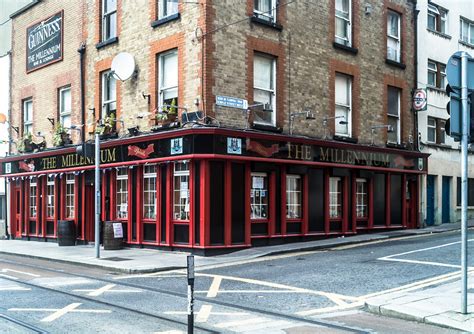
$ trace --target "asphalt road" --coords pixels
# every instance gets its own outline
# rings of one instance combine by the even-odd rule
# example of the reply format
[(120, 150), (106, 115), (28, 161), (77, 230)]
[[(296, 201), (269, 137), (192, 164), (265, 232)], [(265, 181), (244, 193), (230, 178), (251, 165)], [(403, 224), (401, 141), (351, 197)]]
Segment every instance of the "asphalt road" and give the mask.
[[(207, 268), (196, 273), (195, 290), (195, 319), (198, 332), (293, 333), (343, 333), (366, 332), (389, 333), (455, 333), (457, 331), (366, 314), (362, 309), (364, 299), (395, 289), (403, 290), (404, 286), (460, 270), (456, 267), (460, 262), (459, 233), (444, 233), (319, 251), (290, 254), (257, 259)], [(44, 331), (54, 333), (178, 333), (186, 331), (187, 286), (185, 272), (177, 271), (139, 275), (121, 275), (95, 269), (3, 255), (0, 264), (0, 333), (31, 333)], [(474, 242), (469, 242), (470, 255), (474, 249)], [(472, 255), (468, 265), (473, 266)]]

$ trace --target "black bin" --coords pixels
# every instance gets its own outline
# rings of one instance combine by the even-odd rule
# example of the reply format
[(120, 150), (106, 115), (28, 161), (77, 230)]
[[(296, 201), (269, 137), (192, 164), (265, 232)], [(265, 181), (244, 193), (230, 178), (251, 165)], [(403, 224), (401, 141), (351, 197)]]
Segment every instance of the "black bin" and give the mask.
[(75, 246), (76, 242), (76, 232), (75, 225), (74, 221), (68, 220), (59, 220), (58, 223), (57, 229), (58, 233), (57, 238), (59, 247), (60, 246)]
[(120, 224), (122, 227), (122, 223), (118, 221), (105, 221), (104, 223), (103, 234), (103, 242), (104, 250), (117, 250), (122, 249), (123, 239), (123, 237), (119, 238), (115, 238), (113, 224), (116, 223)]

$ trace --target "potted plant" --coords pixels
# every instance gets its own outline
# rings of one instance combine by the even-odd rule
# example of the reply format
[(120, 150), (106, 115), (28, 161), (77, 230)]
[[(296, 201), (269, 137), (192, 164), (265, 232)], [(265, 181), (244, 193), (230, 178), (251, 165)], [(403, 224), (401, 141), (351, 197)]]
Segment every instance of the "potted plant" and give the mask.
[(32, 135), (30, 132), (27, 132), (23, 137), (19, 139), (17, 147), (19, 152), (24, 153), (28, 152), (32, 152), (34, 149)]
[(170, 123), (176, 122), (177, 114), (176, 99), (172, 99), (171, 104), (166, 106), (161, 107), (155, 118), (157, 126), (153, 127), (151, 131), (157, 131), (170, 127)]
[(108, 137), (114, 134), (115, 132), (115, 127), (116, 121), (115, 114), (113, 113), (108, 114), (103, 120), (102, 124), (99, 124), (96, 128), (96, 133), (98, 134), (102, 137)]
[(53, 137), (53, 145), (56, 146), (63, 146), (71, 143), (71, 139), (69, 134), (66, 129), (62, 124), (58, 124), (55, 130)]

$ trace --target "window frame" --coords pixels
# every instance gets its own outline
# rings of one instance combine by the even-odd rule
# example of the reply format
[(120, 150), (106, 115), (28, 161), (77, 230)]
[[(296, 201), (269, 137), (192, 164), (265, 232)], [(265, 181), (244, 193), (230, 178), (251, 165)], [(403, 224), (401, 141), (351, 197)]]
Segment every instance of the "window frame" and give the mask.
[[(69, 173), (65, 174), (65, 199), (64, 203), (65, 209), (64, 213), (65, 217), (63, 217), (67, 220), (71, 220), (75, 218), (75, 184), (76, 182), (74, 173)], [(72, 189), (72, 193), (69, 192), (70, 189)], [(68, 205), (71, 204), (72, 202), (72, 205)]]
[[(348, 17), (346, 18), (340, 15), (338, 15), (337, 4), (337, 0), (336, 0), (334, 5), (335, 11), (334, 16), (335, 14), (335, 25), (334, 34), (335, 42), (349, 47), (352, 47), (352, 12), (352, 0), (341, 0), (343, 1), (347, 1), (348, 3)], [(346, 26), (345, 27), (347, 38), (346, 36), (342, 37), (337, 35), (337, 20), (339, 19), (345, 21)], [(344, 41), (346, 42), (339, 42), (339, 40)]]
[[(33, 134), (33, 98), (29, 97), (31, 98), (24, 99), (22, 103), (23, 108), (22, 112), (23, 118), (22, 117), (23, 122), (23, 126), (22, 128), (23, 132), (23, 136), (24, 136), (29, 133)], [(31, 119), (28, 117), (31, 116)], [(29, 108), (26, 107), (29, 106)]]
[[(254, 3), (253, 8), (253, 14), (255, 17), (271, 23), (276, 23), (277, 21), (277, 0), (253, 0)], [(266, 1), (270, 2), (271, 9), (269, 11), (265, 12), (260, 10), (256, 8), (257, 2), (259, 3), (262, 1)]]
[[(169, 91), (176, 90), (176, 98), (172, 98), (176, 100), (176, 106), (180, 105), (179, 104), (179, 63), (178, 48), (173, 48), (175, 49), (168, 50), (158, 54), (158, 81), (157, 79), (158, 85), (158, 110), (166, 108), (163, 107), (164, 103), (164, 97), (165, 93)], [(172, 55), (173, 53), (176, 58), (176, 73), (178, 73), (178, 77), (176, 79), (176, 86), (172, 86), (164, 87), (163, 82), (164, 84), (164, 79), (166, 75), (165, 70), (165, 62), (163, 61), (165, 57)]]
[[(328, 204), (329, 220), (342, 220), (344, 212), (343, 204), (344, 200), (343, 195), (343, 177), (338, 177), (330, 176), (329, 179), (329, 187), (328, 196), (329, 194)], [(334, 185), (336, 185), (336, 189), (334, 191)], [(333, 200), (337, 200), (334, 203)]]
[[(115, 191), (116, 195), (115, 208), (115, 213), (116, 219), (120, 220), (127, 221), (129, 217), (129, 184), (130, 180), (129, 175), (129, 167), (121, 167), (116, 169), (115, 178)], [(126, 207), (126, 212), (120, 209), (125, 205)], [(125, 173), (121, 173), (123, 170)], [(123, 187), (124, 183), (126, 185)], [(125, 215), (122, 213), (125, 212)]]
[[(397, 122), (396, 121), (397, 126), (396, 133), (397, 137), (397, 141), (395, 142), (391, 141), (390, 138), (390, 133), (387, 134), (387, 143), (396, 144), (400, 144), (401, 140), (401, 109), (402, 89), (398, 87), (394, 86), (387, 86), (387, 122), (390, 117), (395, 118), (396, 118)], [(395, 116), (394, 114), (390, 114), (389, 96), (389, 92), (391, 88), (396, 90), (398, 94), (398, 106), (397, 110), (398, 114)], [(386, 123), (390, 125), (390, 122)]]
[[(447, 34), (448, 26), (448, 10), (438, 5), (428, 1), (427, 16), (427, 29), (439, 33), (443, 34)], [(429, 27), (430, 17), (434, 19), (434, 27)]]
[[(49, 175), (48, 175), (46, 179), (46, 218), (52, 220), (50, 219), (54, 219), (55, 215), (55, 196), (56, 190), (55, 186), (56, 182), (55, 176)], [(50, 198), (52, 198), (51, 203), (50, 205)], [(52, 190), (52, 193), (50, 193), (50, 190)]]
[[(71, 86), (67, 86), (59, 88), (58, 92), (59, 98), (59, 122), (62, 126), (66, 128), (70, 128), (72, 123), (71, 124), (72, 118), (71, 120), (72, 114), (72, 93)], [(67, 91), (69, 91), (69, 110), (64, 111), (64, 104), (63, 93)], [(68, 118), (69, 118), (69, 120), (68, 125), (64, 120)]]
[[(427, 68), (427, 86), (433, 88), (442, 89), (440, 90), (445, 90), (446, 86), (446, 65), (442, 63), (435, 61), (431, 59), (428, 59)], [(430, 81), (430, 74), (434, 76), (434, 83)]]
[[(158, 21), (159, 20), (165, 19), (173, 15), (175, 15), (179, 13), (179, 4), (178, 0), (176, 0), (176, 11), (171, 13), (168, 13), (168, 3), (172, 0), (157, 0), (156, 6), (158, 14), (157, 17)], [(161, 14), (165, 12), (166, 10), (166, 15), (163, 15)], [(166, 3), (166, 7), (165, 5)]]
[[(191, 205), (190, 196), (191, 198), (190, 190), (191, 170), (190, 161), (177, 161), (173, 163), (172, 176), (172, 221), (180, 223), (189, 223), (191, 216)], [(187, 182), (187, 197), (181, 197), (182, 191), (181, 186), (183, 182)], [(180, 170), (176, 170), (177, 165), (186, 166), (186, 169)], [(180, 186), (180, 189), (176, 189), (175, 183), (178, 181)], [(176, 201), (178, 196), (180, 200)], [(176, 211), (177, 208), (180, 211)], [(184, 199), (184, 202), (181, 200)], [(182, 210), (180, 209), (185, 208)]]
[[(268, 222), (270, 218), (270, 198), (269, 190), (270, 174), (263, 172), (251, 172), (250, 187), (250, 220), (256, 222)], [(263, 188), (253, 188), (253, 177), (263, 177)], [(261, 191), (265, 191), (265, 196), (263, 196), (259, 193), (260, 200), (256, 203), (256, 190)], [(262, 213), (264, 212), (263, 208), (265, 208), (266, 218)], [(261, 200), (265, 198), (266, 202)], [(259, 214), (255, 214), (258, 210)], [(254, 195), (252, 197), (252, 190)], [(257, 210), (257, 206), (259, 209)]]
[[(303, 179), (301, 175), (293, 174), (286, 174), (286, 217), (287, 221), (301, 221), (303, 218)], [(291, 210), (289, 209), (296, 206), (295, 215), (290, 215)], [(293, 182), (291, 181), (295, 181), (295, 189), (289, 189)], [(295, 203), (292, 202), (292, 199), (296, 199)], [(290, 195), (295, 194), (295, 197)]]
[[(464, 17), (460, 16), (460, 34), (459, 38), (460, 42), (467, 44), (471, 46), (474, 46), (474, 36), (472, 36), (471, 32), (474, 33), (474, 21), (472, 21)], [(466, 40), (462, 37), (464, 37), (464, 30), (463, 23), (467, 24), (467, 31)]]
[[(101, 114), (101, 119), (110, 116), (113, 112), (116, 120), (117, 118), (117, 111), (118, 107), (117, 102), (117, 81), (113, 75), (111, 69), (101, 72)], [(112, 80), (115, 82), (114, 87), (114, 91), (110, 93), (111, 97), (107, 96), (112, 89), (108, 86), (111, 85)], [(115, 103), (115, 109), (110, 107)]]
[[(338, 127), (339, 119), (334, 119), (334, 123), (335, 135), (345, 137), (352, 137), (352, 107), (353, 103), (352, 98), (353, 76), (342, 73), (337, 72), (335, 79), (335, 99), (334, 97), (335, 105), (335, 116), (341, 116), (337, 115), (338, 111), (338, 108), (344, 108), (347, 115), (345, 118), (347, 129), (347, 133), (338, 132)], [(337, 77), (343, 77), (346, 81), (346, 94), (347, 94), (346, 98), (349, 103), (348, 106), (337, 102)]]
[[(118, 28), (117, 19), (118, 21), (117, 8), (118, 4), (116, 0), (115, 3), (115, 8), (109, 11), (105, 11), (107, 10), (107, 6), (106, 5), (108, 0), (102, 0), (101, 3), (101, 33), (102, 41), (106, 41), (117, 37), (118, 33), (117, 28)], [(110, 20), (115, 14), (115, 30), (114, 28), (115, 33), (113, 36), (110, 32), (111, 25)]]
[[(402, 35), (401, 31), (402, 25), (401, 26), (402, 15), (394, 10), (388, 9), (387, 14), (387, 25), (386, 29), (387, 47), (386, 51), (387, 53), (387, 59), (394, 62), (401, 63), (402, 61), (401, 53)], [(397, 28), (398, 36), (391, 34), (391, 31), (389, 29), (390, 16), (395, 16), (398, 18), (397, 23)], [(395, 59), (390, 57), (389, 46), (389, 42), (390, 40), (395, 42), (396, 46), (397, 46), (396, 53), (397, 57), (395, 57)]]
[[(252, 85), (253, 97), (254, 103), (262, 103), (255, 101), (255, 90), (260, 91), (270, 94), (271, 110), (271, 123), (264, 121), (254, 120), (254, 124), (260, 124), (265, 125), (276, 126), (277, 114), (277, 77), (276, 73), (277, 69), (277, 57), (272, 55), (258, 52), (254, 52), (253, 63), (253, 87)], [(270, 89), (256, 86), (255, 81), (256, 65), (255, 61), (257, 57), (268, 59), (266, 60), (271, 60), (272, 64), (271, 65), (271, 85)], [(266, 113), (270, 111), (262, 111)]]
[(30, 179), (28, 187), (29, 190), (28, 195), (28, 216), (29, 220), (36, 220), (38, 216), (38, 198), (39, 200), (38, 193), (39, 181), (37, 177), (34, 177)]
[[(437, 125), (436, 118), (429, 116), (427, 118), (427, 141), (431, 143), (436, 143), (437, 141)], [(430, 140), (430, 132), (431, 132), (433, 136), (433, 140)], [(430, 120), (433, 123), (431, 124), (430, 125)]]
[[(361, 178), (356, 178), (356, 184), (355, 191), (356, 199), (355, 203), (356, 207), (356, 219), (361, 220), (367, 220), (369, 217), (369, 183), (367, 179)], [(362, 192), (359, 192), (359, 189), (358, 185), (363, 183), (365, 187)], [(359, 199), (363, 198), (362, 204), (360, 204)], [(365, 213), (365, 215), (359, 215), (359, 212)], [(361, 208), (361, 211), (359, 211), (359, 208)]]
[[(150, 165), (145, 165), (143, 168), (143, 180), (142, 203), (142, 220), (150, 222), (155, 222), (158, 217), (158, 173), (159, 169), (157, 164)], [(150, 207), (154, 209), (150, 211), (155, 217), (147, 217), (147, 211), (146, 209)], [(148, 200), (154, 199), (154, 204), (147, 204), (146, 199), (148, 194)], [(152, 172), (147, 171), (147, 168), (151, 168), (149, 167), (154, 167), (154, 171)], [(147, 189), (147, 184), (152, 186), (150, 189)], [(149, 181), (153, 179), (155, 181)], [(154, 190), (153, 188), (154, 184)]]

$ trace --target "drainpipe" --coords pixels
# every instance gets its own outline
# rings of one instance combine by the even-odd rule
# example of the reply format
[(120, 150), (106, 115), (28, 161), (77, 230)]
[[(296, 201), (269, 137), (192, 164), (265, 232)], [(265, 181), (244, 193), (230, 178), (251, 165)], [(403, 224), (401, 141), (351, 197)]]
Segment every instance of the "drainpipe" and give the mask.
[[(9, 74), (8, 91), (9, 89), (8, 97), (9, 101), (8, 102), (8, 114), (7, 118), (8, 122), (8, 154), (12, 153), (11, 152), (12, 133), (11, 120), (12, 98), (12, 76), (13, 62), (12, 51), (10, 50), (7, 55), (9, 62)], [(10, 192), (11, 187), (9, 185), (7, 186), (6, 178), (4, 178), (5, 194), (5, 235), (8, 240), (15, 234), (13, 233), (9, 234), (9, 225), (11, 233), (11, 222), (12, 218), (10, 214), (12, 212), (8, 208), (7, 203), (8, 205), (8, 199)]]
[(79, 52), (80, 56), (80, 74), (81, 108), (81, 125), (82, 123), (81, 132), (81, 142), (85, 142), (85, 130), (86, 132), (85, 119), (85, 56), (86, 46), (85, 42), (83, 42), (80, 47), (77, 51)]
[[(414, 29), (415, 31), (414, 37), (415, 37), (414, 60), (414, 89), (417, 89), (418, 85), (418, 19), (419, 11), (417, 8), (417, 0), (413, 0)], [(419, 151), (418, 117), (418, 113), (414, 111), (414, 141), (415, 145), (414, 149)]]

